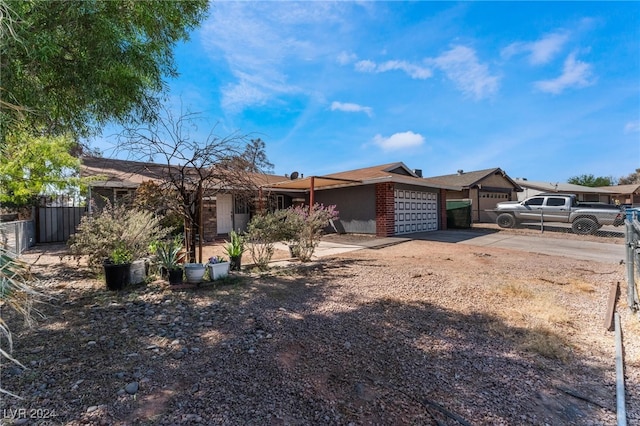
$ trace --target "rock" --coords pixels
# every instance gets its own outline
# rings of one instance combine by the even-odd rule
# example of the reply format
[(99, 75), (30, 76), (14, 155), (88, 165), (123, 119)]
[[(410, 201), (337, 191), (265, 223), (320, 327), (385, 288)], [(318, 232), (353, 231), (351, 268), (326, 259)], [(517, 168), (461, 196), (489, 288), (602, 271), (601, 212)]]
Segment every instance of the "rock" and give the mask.
[(99, 406), (94, 406), (96, 405), (92, 406), (91, 406), (87, 408), (86, 412), (89, 413), (93, 412), (94, 411), (98, 410)]
[(184, 357), (185, 353), (181, 351), (177, 351), (172, 354), (172, 357), (175, 359), (180, 359)]
[(137, 393), (139, 389), (139, 383), (137, 382), (131, 382), (126, 385), (125, 388), (126, 393), (133, 395)]
[(19, 376), (23, 374), (23, 369), (19, 367), (13, 366), (7, 370), (7, 373), (10, 375)]

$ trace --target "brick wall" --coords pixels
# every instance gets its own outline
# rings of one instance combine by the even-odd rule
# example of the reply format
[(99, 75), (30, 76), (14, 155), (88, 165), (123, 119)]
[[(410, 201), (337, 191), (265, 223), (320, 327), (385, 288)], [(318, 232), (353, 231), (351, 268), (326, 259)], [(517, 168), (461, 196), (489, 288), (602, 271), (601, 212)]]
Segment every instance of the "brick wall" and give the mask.
[(395, 218), (394, 187), (394, 183), (379, 183), (375, 185), (376, 203), (376, 235), (381, 237), (392, 236), (394, 235)]
[(208, 242), (216, 241), (215, 240), (217, 236), (217, 211), (216, 202), (214, 201), (203, 200), (203, 241)]
[(447, 226), (447, 219), (446, 202), (447, 190), (443, 189), (440, 189), (439, 196), (439, 203), (440, 207), (439, 216), (439, 220), (440, 224), (439, 229), (444, 230), (448, 229)]

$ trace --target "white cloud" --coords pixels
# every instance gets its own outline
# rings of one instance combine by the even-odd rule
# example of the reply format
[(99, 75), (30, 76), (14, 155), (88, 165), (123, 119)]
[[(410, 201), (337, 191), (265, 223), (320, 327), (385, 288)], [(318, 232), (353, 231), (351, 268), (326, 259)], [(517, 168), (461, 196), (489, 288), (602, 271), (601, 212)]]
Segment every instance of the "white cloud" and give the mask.
[(447, 77), (465, 94), (478, 99), (486, 98), (496, 92), (498, 88), (499, 77), (491, 75), (487, 65), (479, 62), (474, 50), (464, 46), (456, 46), (431, 61), (444, 72)]
[(357, 55), (353, 53), (350, 53), (343, 51), (337, 56), (337, 62), (341, 65), (347, 65), (356, 61), (357, 59)]
[(331, 104), (331, 111), (356, 112), (364, 112), (371, 118), (373, 111), (371, 107), (362, 106), (357, 104), (351, 103), (343, 103), (335, 101)]
[(377, 145), (386, 151), (396, 150), (406, 148), (421, 146), (425, 142), (425, 138), (422, 135), (407, 131), (408, 132), (396, 133), (388, 137), (384, 137), (378, 134), (373, 139), (373, 143)]
[(593, 84), (594, 80), (592, 76), (592, 66), (588, 63), (577, 60), (575, 53), (571, 53), (564, 62), (563, 71), (561, 75), (555, 79), (538, 81), (534, 83), (535, 87), (542, 91), (547, 93), (558, 94), (562, 93), (565, 89), (574, 87), (579, 88), (586, 87)]
[[(217, 2), (212, 8), (210, 17), (201, 28), (201, 40), (216, 67), (223, 63), (235, 79), (234, 83), (222, 87), (222, 107), (228, 110), (239, 111), (251, 105), (262, 105), (283, 95), (315, 93), (313, 89), (290, 73), (289, 68), (300, 64), (307, 65), (335, 53), (335, 44), (325, 38), (320, 43), (315, 32), (323, 25), (339, 25), (346, 19), (340, 11), (343, 5), (320, 2), (308, 3), (282, 2), (259, 2), (255, 3), (235, 2)], [(350, 54), (346, 53), (342, 60), (348, 60)]]
[(367, 60), (361, 60), (356, 63), (354, 67), (355, 67), (356, 71), (363, 72), (376, 72), (377, 67), (375, 63), (373, 61)]
[(515, 42), (503, 49), (501, 53), (503, 57), (509, 58), (517, 54), (525, 52), (529, 54), (529, 62), (534, 65), (540, 65), (548, 63), (558, 54), (559, 54), (569, 39), (569, 34), (563, 31), (559, 31), (547, 35), (538, 40), (531, 42)]
[(628, 134), (629, 133), (636, 133), (640, 132), (640, 120), (636, 121), (632, 121), (627, 123), (624, 128), (624, 132)]
[(403, 71), (413, 79), (426, 79), (432, 77), (432, 71), (428, 68), (404, 61), (393, 60), (384, 62), (379, 64), (369, 60), (361, 60), (356, 63), (355, 66), (356, 71), (363, 72), (380, 73), (397, 70)]

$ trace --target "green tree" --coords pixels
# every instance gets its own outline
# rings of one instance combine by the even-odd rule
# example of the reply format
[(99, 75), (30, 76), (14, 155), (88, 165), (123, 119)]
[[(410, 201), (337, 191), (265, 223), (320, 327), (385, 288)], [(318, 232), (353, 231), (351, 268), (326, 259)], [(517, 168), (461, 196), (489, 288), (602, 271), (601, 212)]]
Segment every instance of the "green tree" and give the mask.
[(596, 177), (592, 174), (584, 174), (579, 176), (575, 176), (568, 179), (567, 182), (571, 184), (580, 185), (590, 187), (597, 187), (610, 186), (615, 184), (616, 182), (614, 178), (610, 176), (606, 177)]
[(619, 185), (640, 184), (640, 168), (637, 168), (635, 172), (628, 175), (620, 178), (618, 182)]
[(77, 143), (68, 135), (62, 135), (53, 137), (41, 136), (33, 136), (23, 128), (15, 128), (6, 136), (6, 144), (1, 147), (0, 166), (0, 204), (15, 207), (29, 206), (38, 195), (73, 188), (77, 188), (80, 182), (74, 176), (79, 167), (79, 160), (71, 154)]
[(207, 0), (158, 1), (96, 0), (50, 1), (46, 0), (0, 0), (0, 30), (2, 37), (0, 45), (1, 68), (0, 109), (3, 129), (15, 121), (18, 114), (33, 127), (48, 134), (58, 135), (70, 132), (75, 135), (87, 135), (97, 130), (108, 121), (124, 122), (153, 118), (166, 88), (164, 78), (177, 76), (172, 49), (177, 42), (188, 39), (188, 32), (204, 19), (208, 4)]

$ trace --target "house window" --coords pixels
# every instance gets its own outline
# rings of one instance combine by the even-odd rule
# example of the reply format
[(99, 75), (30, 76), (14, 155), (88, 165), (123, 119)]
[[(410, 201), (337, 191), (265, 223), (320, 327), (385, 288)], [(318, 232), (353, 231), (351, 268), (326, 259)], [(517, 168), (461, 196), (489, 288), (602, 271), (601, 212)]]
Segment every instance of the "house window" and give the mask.
[(285, 209), (285, 203), (284, 196), (282, 195), (277, 195), (277, 210), (281, 210)]
[(235, 198), (235, 206), (234, 213), (237, 214), (248, 214), (249, 212), (249, 205), (246, 199), (239, 198)]

